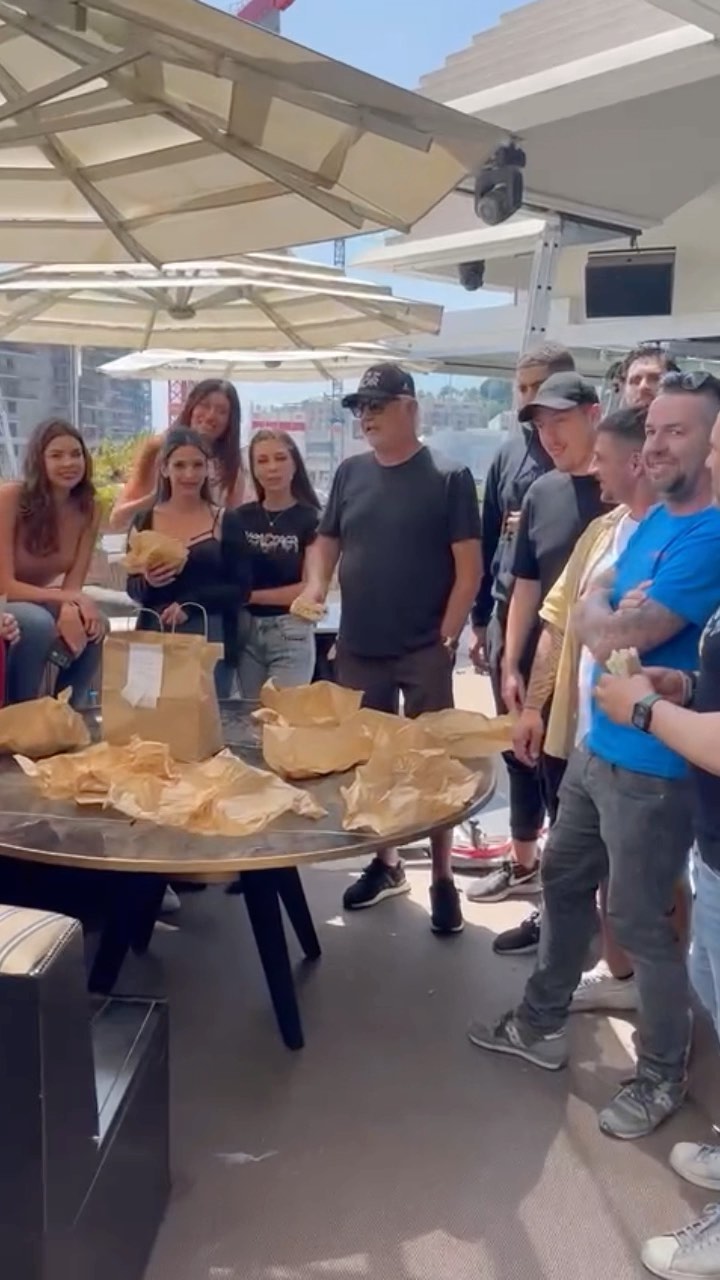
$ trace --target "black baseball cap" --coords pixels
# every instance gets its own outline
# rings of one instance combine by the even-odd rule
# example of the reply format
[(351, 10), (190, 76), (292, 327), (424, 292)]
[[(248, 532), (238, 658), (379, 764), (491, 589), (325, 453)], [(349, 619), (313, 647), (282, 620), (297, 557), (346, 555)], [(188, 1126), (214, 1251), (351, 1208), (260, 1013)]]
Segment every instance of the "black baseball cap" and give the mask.
[(592, 383), (573, 372), (559, 372), (550, 376), (541, 386), (534, 400), (520, 411), (518, 417), (521, 422), (532, 421), (535, 411), (539, 408), (562, 411), (585, 405), (599, 405), (599, 398), (595, 387)]
[(389, 402), (402, 396), (415, 398), (416, 392), (413, 377), (399, 365), (391, 362), (384, 362), (370, 366), (363, 375), (356, 391), (345, 396), (342, 401), (342, 407), (352, 410), (369, 401), (375, 402), (382, 401)]

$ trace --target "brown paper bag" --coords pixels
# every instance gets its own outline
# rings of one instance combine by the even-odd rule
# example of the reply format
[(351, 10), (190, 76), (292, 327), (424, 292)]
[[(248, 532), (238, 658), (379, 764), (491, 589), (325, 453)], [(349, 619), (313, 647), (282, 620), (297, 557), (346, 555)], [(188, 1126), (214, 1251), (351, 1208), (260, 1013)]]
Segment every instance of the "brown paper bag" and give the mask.
[(480, 713), (458, 709), (450, 709), (437, 712), (426, 713), (418, 717), (415, 723), (424, 729), (456, 759), (465, 760), (485, 758), (512, 749), (513, 716), (507, 715), (489, 718)]
[(111, 634), (104, 643), (102, 694), (102, 730), (104, 739), (114, 745), (126, 745), (134, 736), (154, 743), (166, 743), (173, 758), (179, 761), (200, 761), (216, 754), (223, 746), (222, 729), (213, 675), (215, 665), (223, 654), (222, 646), (208, 643), (203, 636), (174, 633), (136, 631)]
[(347, 830), (368, 830), (384, 837), (410, 831), (428, 829), (459, 813), (476, 796), (477, 778), (440, 747), (420, 747), (416, 745), (423, 732), (414, 722), (392, 737), (387, 746), (376, 749), (367, 763), (357, 769), (352, 786), (340, 789), (345, 805), (343, 828)]
[(262, 710), (256, 713), (256, 718), (269, 723), (277, 721), (279, 716), (290, 726), (307, 726), (338, 725), (359, 710), (362, 699), (362, 693), (342, 688), (330, 682), (320, 681), (312, 684), (287, 688), (278, 688), (272, 679), (263, 686), (260, 695), (261, 708), (276, 714), (269, 716)]
[(11, 705), (0, 710), (0, 754), (20, 754), (32, 758), (37, 758), (88, 746), (91, 737), (83, 718), (69, 705), (70, 691), (65, 690), (57, 698), (45, 697), (28, 702)]

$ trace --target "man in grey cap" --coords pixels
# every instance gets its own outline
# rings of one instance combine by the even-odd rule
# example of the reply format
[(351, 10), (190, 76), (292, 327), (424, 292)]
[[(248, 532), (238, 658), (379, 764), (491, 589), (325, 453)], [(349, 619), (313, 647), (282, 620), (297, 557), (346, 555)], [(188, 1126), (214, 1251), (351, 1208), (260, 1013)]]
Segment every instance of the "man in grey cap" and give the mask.
[[(409, 717), (453, 706), (453, 665), (458, 642), (476, 595), (482, 571), (480, 518), (476, 488), (470, 471), (427, 448), (418, 437), (419, 409), (412, 377), (398, 365), (383, 362), (367, 369), (356, 391), (342, 402), (359, 420), (371, 451), (345, 460), (337, 470), (316, 544), (318, 569), (306, 587), (310, 596), (323, 601), (338, 561), (343, 608), (337, 650), (338, 682), (363, 692), (365, 706), (387, 712), (398, 711), (400, 694)], [(346, 910), (364, 909), (410, 889), (396, 850), (381, 850), (343, 897)], [(433, 839), (432, 928), (437, 934), (459, 933), (464, 925), (450, 866), (451, 833), (441, 833)]]

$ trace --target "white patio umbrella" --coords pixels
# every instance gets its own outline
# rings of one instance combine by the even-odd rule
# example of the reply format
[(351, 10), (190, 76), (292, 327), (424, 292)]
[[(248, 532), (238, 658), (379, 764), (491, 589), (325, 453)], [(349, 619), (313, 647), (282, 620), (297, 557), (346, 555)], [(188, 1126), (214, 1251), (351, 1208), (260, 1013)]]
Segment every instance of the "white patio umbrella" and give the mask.
[(169, 262), (279, 248), (381, 229), (407, 230), (466, 176), (480, 167), (507, 132), (334, 61), (195, 0), (0, 0), (0, 259), (6, 262)]
[(160, 271), (144, 263), (122, 267), (68, 266), (16, 268), (0, 272), (0, 341), (111, 347), (132, 350), (224, 351), (331, 348), (347, 343), (374, 342), (413, 333), (436, 334), (441, 326), (442, 307), (395, 298), (391, 290), (349, 278), (336, 269), (282, 255), (249, 255), (235, 262), (174, 264)]
[(435, 366), (431, 360), (421, 361), (405, 349), (389, 348), (373, 344), (358, 345), (344, 349), (264, 352), (256, 351), (197, 352), (163, 351), (138, 352), (126, 355), (100, 366), (100, 372), (114, 378), (165, 381), (197, 381), (215, 377), (237, 382), (270, 382), (341, 381), (360, 374), (371, 364), (382, 361), (393, 361), (414, 372), (432, 372)]

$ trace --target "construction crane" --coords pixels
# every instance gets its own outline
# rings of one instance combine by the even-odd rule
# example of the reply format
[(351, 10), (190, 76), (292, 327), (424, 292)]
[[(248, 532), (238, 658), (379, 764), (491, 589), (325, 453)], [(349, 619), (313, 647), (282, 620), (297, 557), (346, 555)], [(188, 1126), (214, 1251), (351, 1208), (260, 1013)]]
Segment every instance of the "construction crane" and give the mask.
[[(280, 30), (280, 15), (293, 4), (295, 0), (247, 0), (241, 3), (231, 5), (231, 12), (237, 17), (265, 28), (277, 34)], [(171, 425), (176, 421), (193, 384), (185, 380), (174, 380), (168, 383), (168, 397), (167, 408), (168, 424)]]

